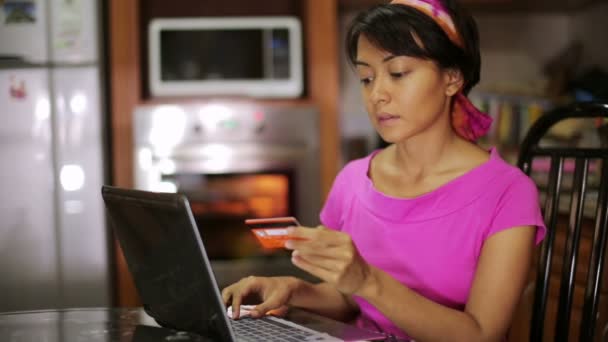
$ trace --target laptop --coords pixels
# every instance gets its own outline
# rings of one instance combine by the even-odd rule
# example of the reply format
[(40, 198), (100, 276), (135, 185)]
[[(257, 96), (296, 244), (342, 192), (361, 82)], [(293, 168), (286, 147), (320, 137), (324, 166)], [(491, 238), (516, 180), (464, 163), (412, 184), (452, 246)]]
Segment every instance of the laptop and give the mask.
[(173, 193), (158, 193), (107, 186), (102, 186), (102, 195), (109, 217), (142, 301), (144, 310), (162, 326), (174, 330), (192, 332), (208, 337), (215, 341), (349, 341), (386, 339), (385, 335), (337, 322), (339, 329), (330, 329), (334, 335), (307, 327), (285, 319), (271, 316), (257, 319), (245, 318), (234, 320), (228, 317), (220, 292), (189, 204), (185, 196)]

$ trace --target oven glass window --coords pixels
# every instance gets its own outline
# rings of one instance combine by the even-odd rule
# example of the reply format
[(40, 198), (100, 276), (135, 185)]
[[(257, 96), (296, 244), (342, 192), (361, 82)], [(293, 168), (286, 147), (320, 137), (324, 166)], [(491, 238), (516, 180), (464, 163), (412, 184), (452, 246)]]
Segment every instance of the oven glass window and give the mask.
[(289, 253), (284, 250), (265, 250), (260, 247), (251, 232), (244, 224), (245, 219), (252, 218), (262, 218), (284, 216), (297, 216), (293, 209), (293, 177), (291, 172), (270, 172), (268, 173), (243, 174), (202, 175), (198, 174), (178, 174), (164, 177), (164, 180), (175, 183), (179, 192), (187, 196), (207, 252), (210, 259), (214, 260), (260, 257), (283, 256)]

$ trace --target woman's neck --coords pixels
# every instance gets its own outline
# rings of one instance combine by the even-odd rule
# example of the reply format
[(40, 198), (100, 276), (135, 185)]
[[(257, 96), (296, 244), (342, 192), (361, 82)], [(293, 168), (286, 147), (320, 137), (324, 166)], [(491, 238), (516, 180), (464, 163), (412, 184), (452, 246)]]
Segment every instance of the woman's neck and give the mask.
[(467, 143), (454, 132), (450, 127), (448, 132), (427, 132), (427, 134), (414, 137), (403, 142), (398, 143), (393, 146), (392, 160), (395, 166), (402, 172), (416, 178), (423, 178), (427, 176), (439, 173), (452, 168), (457, 164), (456, 156), (458, 151), (463, 149)]

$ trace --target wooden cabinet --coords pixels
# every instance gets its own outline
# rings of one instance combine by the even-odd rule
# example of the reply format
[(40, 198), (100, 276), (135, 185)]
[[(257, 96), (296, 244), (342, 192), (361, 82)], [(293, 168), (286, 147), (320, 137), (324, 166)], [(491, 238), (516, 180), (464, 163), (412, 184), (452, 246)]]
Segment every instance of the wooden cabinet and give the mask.
[[(141, 68), (142, 96), (145, 100), (150, 98), (148, 86), (148, 54), (147, 56), (148, 47), (147, 30), (152, 19), (159, 18), (211, 17), (260, 16), (291, 16), (302, 18), (303, 16), (304, 7), (299, 0), (228, 1), (206, 0), (180, 0), (177, 5), (175, 2), (163, 0), (139, 0), (140, 4), (140, 12), (139, 29), (141, 33), (141, 38), (138, 43), (140, 45), (141, 57)], [(161, 98), (154, 102), (172, 100), (165, 98)], [(248, 58), (248, 56), (244, 56), (241, 58)], [(182, 99), (175, 99), (178, 101), (184, 100)]]
[[(241, 0), (226, 1), (206, 0), (190, 0), (168, 2), (164, 0), (109, 0), (108, 5), (108, 29), (109, 87), (110, 107), (112, 178), (114, 186), (133, 187), (133, 130), (132, 113), (138, 104), (150, 102), (157, 103), (187, 101), (205, 101), (205, 98), (192, 98), (150, 99), (145, 85), (147, 62), (145, 57), (147, 24), (151, 18), (162, 16), (263, 15), (295, 15), (302, 20), (304, 40), (305, 78), (305, 96), (300, 99), (275, 101), (281, 105), (300, 105), (303, 101), (315, 105), (320, 111), (320, 158), (322, 197), (326, 195), (338, 170), (339, 137), (338, 126), (339, 49), (338, 36), (338, 0), (261, 0), (257, 1)], [(115, 304), (119, 306), (140, 306), (138, 298), (119, 246), (116, 243)], [(263, 100), (271, 105), (276, 103), (270, 100)]]
[[(502, 11), (566, 11), (579, 9), (592, 4), (598, 3), (602, 0), (460, 0), (459, 2), (471, 10), (499, 12)], [(387, 0), (339, 0), (340, 8), (346, 10), (356, 10), (361, 9), (378, 4), (387, 3)]]
[[(110, 109), (112, 183), (119, 186), (128, 187), (133, 187), (133, 157), (132, 152), (134, 144), (133, 139), (132, 113), (135, 107), (142, 100), (139, 40), (140, 36), (139, 27), (139, 1), (133, 0), (128, 1), (112, 0), (109, 4), (108, 12), (109, 42), (109, 87)], [(115, 263), (114, 276), (114, 305), (131, 307), (141, 305), (125, 260), (117, 242), (114, 242), (115, 249), (114, 258)]]

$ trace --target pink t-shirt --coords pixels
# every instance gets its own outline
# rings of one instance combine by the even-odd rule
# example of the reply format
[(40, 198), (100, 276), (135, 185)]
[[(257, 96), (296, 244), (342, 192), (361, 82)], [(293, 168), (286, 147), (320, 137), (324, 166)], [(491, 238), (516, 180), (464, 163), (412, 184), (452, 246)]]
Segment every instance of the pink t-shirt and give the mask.
[[(388, 196), (375, 189), (368, 175), (370, 161), (377, 151), (366, 157), (348, 163), (337, 176), (320, 215), (321, 222), (327, 227), (348, 233), (357, 247), (362, 257), (370, 264), (386, 272), (406, 286), (429, 299), (454, 309), (463, 310), (467, 301), (483, 243), (492, 234), (512, 227), (523, 226), (537, 226), (536, 243), (540, 243), (544, 237), (546, 229), (540, 211), (537, 189), (533, 181), (517, 168), (503, 161), (495, 149), (491, 149), (490, 158), (487, 162), (430, 192), (414, 198), (405, 199)], [(360, 297), (355, 297), (361, 311), (357, 324), (367, 328), (376, 329), (404, 338), (409, 337), (369, 303)]]

